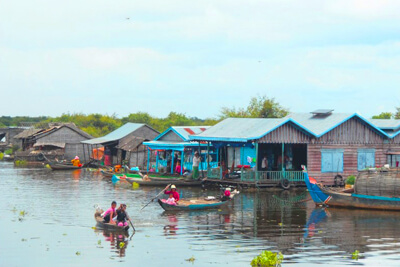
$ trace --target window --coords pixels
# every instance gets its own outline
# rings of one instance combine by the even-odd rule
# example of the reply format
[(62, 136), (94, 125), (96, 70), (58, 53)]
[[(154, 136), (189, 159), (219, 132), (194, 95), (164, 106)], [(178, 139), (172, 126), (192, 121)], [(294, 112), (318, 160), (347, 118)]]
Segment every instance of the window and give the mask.
[(374, 167), (375, 165), (375, 149), (358, 149), (358, 170), (362, 170), (368, 167)]
[(321, 172), (343, 172), (343, 149), (321, 149)]

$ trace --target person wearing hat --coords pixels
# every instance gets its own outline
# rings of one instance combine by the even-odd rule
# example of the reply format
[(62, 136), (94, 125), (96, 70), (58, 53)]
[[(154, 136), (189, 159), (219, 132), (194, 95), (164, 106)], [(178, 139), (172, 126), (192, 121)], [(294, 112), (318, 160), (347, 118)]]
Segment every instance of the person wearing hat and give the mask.
[(231, 197), (231, 187), (230, 189), (229, 187), (225, 189), (224, 194), (221, 199), (221, 201), (226, 201), (230, 199)]
[(80, 162), (80, 160), (78, 156), (77, 156), (72, 160), (71, 161), (73, 165), (73, 166), (80, 167), (82, 166)]
[(172, 190), (168, 191), (167, 190), (169, 186), (166, 187), (164, 191), (164, 194), (168, 194), (166, 195), (172, 194), (174, 199), (175, 199), (175, 202), (178, 202), (180, 198), (179, 194), (176, 189), (176, 187), (177, 186), (173, 185), (172, 184), (171, 189)]

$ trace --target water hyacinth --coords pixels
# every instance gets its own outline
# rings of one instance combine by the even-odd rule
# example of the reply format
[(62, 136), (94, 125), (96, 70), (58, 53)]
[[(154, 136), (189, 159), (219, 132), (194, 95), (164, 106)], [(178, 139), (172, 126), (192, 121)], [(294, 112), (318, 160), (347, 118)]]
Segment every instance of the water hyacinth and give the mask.
[(280, 267), (284, 257), (281, 252), (277, 253), (276, 253), (269, 251), (263, 251), (261, 254), (254, 258), (251, 262), (251, 266), (254, 267)]

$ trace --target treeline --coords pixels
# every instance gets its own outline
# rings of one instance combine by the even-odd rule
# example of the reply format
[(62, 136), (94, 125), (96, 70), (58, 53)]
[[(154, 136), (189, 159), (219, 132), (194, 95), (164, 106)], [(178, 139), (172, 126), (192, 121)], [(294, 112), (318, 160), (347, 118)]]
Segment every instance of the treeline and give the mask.
[[(52, 122), (74, 123), (80, 128), (89, 134), (95, 137), (103, 136), (116, 129), (128, 122), (137, 123), (144, 123), (161, 132), (172, 126), (210, 126), (214, 125), (223, 119), (230, 117), (243, 118), (278, 118), (286, 116), (289, 112), (288, 108), (283, 107), (273, 98), (269, 98), (265, 96), (252, 97), (247, 107), (242, 108), (230, 107), (222, 107), (220, 112), (216, 118), (202, 119), (195, 117), (191, 117), (181, 113), (171, 112), (165, 118), (155, 117), (146, 112), (141, 112), (133, 113), (125, 117), (119, 118), (115, 115), (91, 114), (74, 113), (72, 114), (67, 113), (57, 117), (46, 117), (48, 116), (32, 117), (22, 116), (16, 117), (4, 116), (0, 117), (0, 127), (15, 126), (29, 126), (29, 124), (34, 124), (38, 127), (42, 127), (46, 124)], [(400, 108), (396, 108), (396, 112), (382, 112), (381, 114), (373, 116), (373, 118), (380, 119), (400, 119)]]
[(268, 98), (265, 96), (252, 97), (247, 108), (223, 107), (220, 113), (216, 118), (202, 119), (195, 117), (191, 117), (181, 113), (174, 112), (170, 112), (167, 117), (163, 118), (151, 116), (149, 113), (143, 112), (133, 113), (125, 117), (119, 118), (114, 114), (110, 115), (97, 114), (67, 113), (57, 117), (49, 117), (45, 116), (37, 117), (28, 117), (24, 116), (18, 117), (14, 117), (6, 116), (0, 117), (0, 127), (13, 126), (29, 126), (30, 123), (38, 127), (42, 127), (48, 123), (53, 122), (73, 123), (89, 134), (95, 137), (103, 136), (128, 122), (137, 123), (144, 123), (161, 132), (172, 126), (211, 126), (228, 117), (239, 117), (248, 118), (255, 117), (266, 118), (283, 117), (288, 113), (288, 109), (282, 107), (276, 102), (274, 98)]

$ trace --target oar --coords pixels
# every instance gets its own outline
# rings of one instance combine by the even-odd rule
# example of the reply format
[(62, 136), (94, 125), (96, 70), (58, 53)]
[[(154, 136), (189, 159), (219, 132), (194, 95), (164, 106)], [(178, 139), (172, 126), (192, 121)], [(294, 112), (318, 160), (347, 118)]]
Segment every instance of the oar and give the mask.
[(134, 232), (136, 232), (135, 228), (132, 223), (130, 219), (129, 220), (129, 221), (132, 227)]
[(166, 190), (172, 185), (170, 184), (168, 184), (166, 188), (162, 190), (158, 195), (157, 193), (157, 196), (150, 200), (152, 201), (149, 202), (140, 209), (140, 212), (142, 210), (153, 201), (155, 200), (153, 199), (155, 199)]

